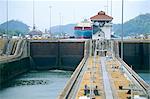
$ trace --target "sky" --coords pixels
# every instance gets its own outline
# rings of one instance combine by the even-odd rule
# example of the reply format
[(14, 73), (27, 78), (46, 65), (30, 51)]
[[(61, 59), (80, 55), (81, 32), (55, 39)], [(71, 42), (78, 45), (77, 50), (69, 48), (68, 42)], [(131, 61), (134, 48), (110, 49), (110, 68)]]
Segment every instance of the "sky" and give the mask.
[[(79, 22), (86, 18), (87, 19), (91, 19), (89, 18), (95, 15), (101, 10), (107, 12), (105, 13), (111, 16), (111, 0), (34, 0), (35, 18), (35, 24), (37, 28), (43, 31), (46, 29), (44, 28), (49, 28), (50, 24), (50, 5), (51, 7), (51, 26), (62, 25)], [(12, 20), (12, 19), (21, 21), (28, 25), (32, 27), (33, 23), (33, 0), (8, 0), (8, 20)], [(150, 13), (150, 0), (124, 0), (124, 22), (125, 22), (139, 15), (140, 14)], [(113, 23), (121, 23), (121, 1), (123, 0), (112, 0), (112, 11)], [(7, 9), (6, 11), (7, 5), (7, 0), (0, 0), (0, 24), (7, 21)]]

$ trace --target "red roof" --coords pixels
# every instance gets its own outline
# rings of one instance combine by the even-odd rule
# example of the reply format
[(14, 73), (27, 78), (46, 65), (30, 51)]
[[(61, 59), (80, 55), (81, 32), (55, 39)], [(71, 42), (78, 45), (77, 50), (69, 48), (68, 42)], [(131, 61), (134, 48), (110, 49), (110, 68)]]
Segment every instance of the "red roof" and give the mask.
[(114, 19), (110, 16), (106, 15), (104, 11), (100, 11), (99, 13), (98, 11), (98, 14), (90, 18), (92, 20), (110, 20)]

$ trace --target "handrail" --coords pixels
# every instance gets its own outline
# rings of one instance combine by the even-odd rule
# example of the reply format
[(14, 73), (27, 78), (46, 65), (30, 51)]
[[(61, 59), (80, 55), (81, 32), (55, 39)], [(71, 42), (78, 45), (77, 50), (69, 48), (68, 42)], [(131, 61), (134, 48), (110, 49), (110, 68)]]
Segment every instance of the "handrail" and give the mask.
[(84, 64), (85, 64), (87, 59), (89, 55), (89, 52), (86, 50), (90, 48), (87, 47), (89, 47), (87, 43), (87, 41), (85, 41), (84, 50), (84, 57), (83, 58), (75, 70), (70, 78), (67, 82), (67, 83), (61, 92), (58, 96), (57, 98), (60, 99), (67, 99), (68, 98), (70, 94), (72, 89), (73, 89), (73, 87), (77, 80), (80, 74), (80, 73), (82, 70), (84, 66)]
[(85, 56), (80, 63), (76, 69), (73, 73), (71, 77), (67, 83), (63, 90), (58, 97), (58, 99), (65, 99), (69, 96), (69, 92), (70, 94), (72, 87), (73, 89), (73, 86), (75, 83), (80, 73), (80, 72), (82, 69), (87, 59), (87, 56)]
[(132, 74), (132, 76), (140, 85), (143, 89), (146, 94), (150, 97), (150, 85), (147, 84), (139, 75), (126, 64), (120, 57), (117, 57), (117, 58), (123, 65), (130, 74)]

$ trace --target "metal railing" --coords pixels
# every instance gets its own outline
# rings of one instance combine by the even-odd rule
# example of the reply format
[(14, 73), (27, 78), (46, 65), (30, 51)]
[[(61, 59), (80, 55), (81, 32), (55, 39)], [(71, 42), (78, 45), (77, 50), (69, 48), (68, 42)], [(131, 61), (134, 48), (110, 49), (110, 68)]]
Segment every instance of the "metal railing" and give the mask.
[(145, 94), (148, 98), (149, 99), (150, 99), (150, 85), (147, 84), (137, 73), (133, 70), (132, 69), (132, 68), (127, 65), (120, 57), (117, 57), (117, 58), (122, 64), (127, 71), (130, 75), (127, 76), (131, 76), (133, 80), (134, 79), (136, 82), (137, 83), (138, 83), (140, 87)]
[(67, 99), (68, 98), (71, 91), (74, 85), (75, 84), (78, 77), (87, 59), (87, 56), (85, 56), (80, 63), (72, 75), (70, 79), (67, 83), (63, 90), (58, 97), (58, 99)]

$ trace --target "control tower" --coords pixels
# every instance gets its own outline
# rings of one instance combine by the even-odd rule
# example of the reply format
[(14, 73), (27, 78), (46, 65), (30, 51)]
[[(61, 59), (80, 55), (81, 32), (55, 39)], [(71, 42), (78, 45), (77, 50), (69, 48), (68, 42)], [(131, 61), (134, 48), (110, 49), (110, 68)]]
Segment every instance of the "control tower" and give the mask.
[(104, 11), (100, 11), (99, 13), (98, 11), (98, 14), (94, 16), (93, 16), (90, 18), (93, 24), (93, 32), (92, 39), (102, 39), (100, 38), (106, 39), (110, 39), (111, 37), (111, 33), (112, 23), (110, 22), (114, 19), (110, 16), (106, 15)]

